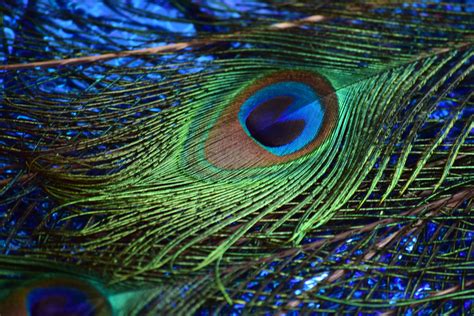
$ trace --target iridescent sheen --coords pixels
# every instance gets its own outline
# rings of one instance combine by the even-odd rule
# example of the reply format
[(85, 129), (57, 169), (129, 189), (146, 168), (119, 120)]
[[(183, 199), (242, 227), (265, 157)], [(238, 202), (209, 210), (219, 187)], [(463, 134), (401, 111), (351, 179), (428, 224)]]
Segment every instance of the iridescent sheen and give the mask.
[(314, 72), (295, 70), (287, 70), (270, 73), (256, 80), (242, 90), (233, 101), (224, 109), (211, 129), (205, 144), (206, 159), (212, 164), (222, 169), (234, 169), (272, 166), (291, 161), (309, 154), (321, 145), (330, 135), (337, 121), (338, 113), (338, 103), (336, 94), (330, 83), (322, 76)]
[(26, 283), (13, 290), (0, 304), (0, 308), (5, 315), (32, 316), (59, 316), (63, 315), (74, 316), (107, 316), (112, 315), (112, 310), (106, 297), (100, 291), (90, 284), (86, 282), (74, 279), (56, 278), (38, 280)]
[(291, 81), (273, 84), (260, 90), (250, 97), (242, 106), (239, 113), (239, 120), (247, 135), (252, 138), (261, 146), (273, 154), (279, 156), (284, 156), (295, 152), (303, 148), (315, 138), (321, 127), (324, 117), (324, 109), (321, 105), (320, 99), (313, 88), (303, 83)]

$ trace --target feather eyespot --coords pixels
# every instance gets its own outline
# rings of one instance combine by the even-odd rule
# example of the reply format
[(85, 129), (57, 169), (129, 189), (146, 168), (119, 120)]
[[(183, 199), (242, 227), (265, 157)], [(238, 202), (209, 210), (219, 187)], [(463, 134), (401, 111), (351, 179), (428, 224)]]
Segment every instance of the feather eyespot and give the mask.
[(74, 315), (103, 316), (107, 316), (112, 314), (109, 302), (98, 290), (88, 283), (78, 280), (72, 279), (55, 278), (51, 279), (38, 280), (27, 283), (12, 291), (10, 295), (0, 304), (0, 308), (8, 315), (27, 315), (36, 316), (59, 315)]
[(236, 169), (254, 167), (264, 167), (287, 162), (303, 156), (311, 152), (325, 141), (335, 126), (338, 113), (338, 103), (334, 89), (322, 76), (312, 72), (295, 70), (273, 73), (256, 80), (242, 91), (221, 114), (217, 121), (211, 129), (205, 143), (205, 157), (213, 165), (223, 169)]

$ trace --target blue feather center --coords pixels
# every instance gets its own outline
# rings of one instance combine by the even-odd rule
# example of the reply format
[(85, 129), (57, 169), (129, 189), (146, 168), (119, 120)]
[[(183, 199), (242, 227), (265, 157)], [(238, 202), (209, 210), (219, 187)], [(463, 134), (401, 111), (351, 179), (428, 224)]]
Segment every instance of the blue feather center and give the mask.
[(27, 297), (27, 301), (28, 311), (30, 316), (40, 316), (64, 315), (91, 316), (95, 315), (96, 308), (90, 303), (88, 295), (80, 290), (64, 286), (57, 286), (53, 287), (44, 287), (31, 290)]
[(279, 156), (289, 155), (302, 149), (316, 138), (324, 120), (324, 109), (316, 92), (308, 85), (300, 82), (292, 81), (288, 81), (272, 84), (258, 91), (245, 101), (241, 107), (238, 116), (239, 121), (246, 134), (254, 140), (257, 144), (273, 154)]

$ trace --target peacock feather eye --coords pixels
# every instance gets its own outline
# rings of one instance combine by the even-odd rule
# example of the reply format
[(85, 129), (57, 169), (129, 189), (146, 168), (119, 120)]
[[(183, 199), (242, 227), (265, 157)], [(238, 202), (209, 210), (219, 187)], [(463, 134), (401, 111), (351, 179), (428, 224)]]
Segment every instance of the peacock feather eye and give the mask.
[(107, 316), (112, 314), (110, 305), (106, 297), (90, 284), (83, 281), (72, 279), (54, 278), (34, 281), (23, 285), (16, 289), (0, 304), (0, 308), (8, 315), (48, 316), (58, 316), (62, 315), (75, 316)]
[(270, 166), (294, 160), (311, 152), (325, 141), (330, 134), (336, 123), (338, 112), (337, 99), (333, 88), (329, 82), (320, 75), (309, 71), (291, 70), (275, 72), (258, 79), (241, 91), (229, 106), (225, 108), (210, 131), (205, 146), (205, 156), (208, 161), (215, 166), (224, 169), (233, 169)]
[(0, 0), (0, 265), (0, 316), (215, 315), (312, 314), (431, 314), (474, 315), (474, 211), (474, 97), (474, 1), (449, 0), (239, 1), (119, 0)]

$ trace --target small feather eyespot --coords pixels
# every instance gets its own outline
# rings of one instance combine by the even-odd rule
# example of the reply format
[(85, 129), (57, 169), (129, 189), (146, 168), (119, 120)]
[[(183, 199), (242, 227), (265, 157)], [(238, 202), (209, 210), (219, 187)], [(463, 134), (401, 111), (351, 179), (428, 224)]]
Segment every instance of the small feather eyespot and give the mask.
[(0, 303), (0, 307), (6, 315), (53, 316), (65, 315), (90, 316), (108, 316), (112, 314), (110, 305), (106, 297), (90, 284), (86, 282), (75, 279), (56, 278), (31, 281), (24, 284), (13, 290), (10, 294), (4, 301)]

